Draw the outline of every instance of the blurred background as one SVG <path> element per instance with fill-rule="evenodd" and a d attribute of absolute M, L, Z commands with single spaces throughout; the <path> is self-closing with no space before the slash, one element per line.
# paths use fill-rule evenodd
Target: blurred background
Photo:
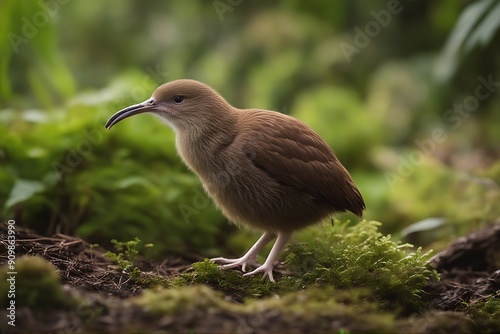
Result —
<path fill-rule="evenodd" d="M 272 109 L 295 116 L 309 124 L 329 143 L 355 180 L 366 200 L 365 219 L 381 221 L 382 232 L 425 248 L 441 249 L 452 239 L 499 220 L 500 214 L 500 33 L 500 2 L 492 0 L 465 1 L 347 0 L 306 2 L 295 0 L 272 3 L 265 1 L 160 1 L 118 0 L 84 2 L 67 0 L 18 1 L 5 0 L 0 3 L 1 58 L 0 63 L 0 198 L 3 220 L 15 219 L 17 224 L 48 236 L 57 233 L 74 234 L 104 246 L 114 239 L 126 241 L 138 236 L 144 243 L 155 243 L 148 255 L 159 259 L 168 252 L 206 256 L 239 254 L 255 241 L 257 234 L 231 226 L 204 194 L 197 178 L 183 166 L 176 154 L 174 132 L 150 116 L 139 116 L 121 123 L 110 132 L 104 130 L 104 122 L 120 108 L 146 100 L 159 84 L 181 78 L 193 78 L 211 85 L 236 107 Z M 346 213 L 337 219 L 357 221 L 355 217 Z M 306 240 L 310 229 L 295 237 Z"/>

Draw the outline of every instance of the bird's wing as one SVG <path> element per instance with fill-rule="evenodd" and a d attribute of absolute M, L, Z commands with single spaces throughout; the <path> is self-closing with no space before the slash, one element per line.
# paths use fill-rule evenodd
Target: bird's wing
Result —
<path fill-rule="evenodd" d="M 301 191 L 320 201 L 329 202 L 335 210 L 340 211 L 348 210 L 360 216 L 365 207 L 363 199 L 347 171 L 338 160 L 334 153 L 321 137 L 301 121 L 283 114 L 266 111 L 260 112 L 256 111 L 248 114 L 252 127 L 246 130 L 249 141 L 245 148 L 246 157 L 258 168 L 280 183 Z"/>

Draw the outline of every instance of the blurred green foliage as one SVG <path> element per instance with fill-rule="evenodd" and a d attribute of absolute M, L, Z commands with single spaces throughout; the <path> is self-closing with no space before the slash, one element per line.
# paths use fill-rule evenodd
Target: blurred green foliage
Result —
<path fill-rule="evenodd" d="M 4 0 L 0 5 L 1 58 L 0 63 L 0 201 L 3 216 L 44 233 L 74 233 L 105 246 L 111 239 L 128 240 L 138 236 L 146 243 L 155 243 L 149 255 L 160 256 L 166 252 L 196 252 L 207 256 L 218 255 L 239 240 L 242 248 L 255 241 L 228 224 L 203 193 L 198 180 L 181 163 L 176 154 L 174 132 L 145 116 L 135 118 L 106 133 L 103 127 L 107 118 L 119 109 L 148 98 L 158 84 L 180 78 L 194 78 L 212 85 L 235 106 L 272 109 L 291 114 L 310 124 L 328 142 L 352 174 L 367 202 L 366 218 L 384 222 L 380 229 L 397 237 L 402 228 L 429 217 L 444 217 L 452 232 L 432 246 L 439 248 L 449 239 L 497 219 L 500 179 L 498 174 L 500 107 L 498 53 L 500 45 L 497 20 L 491 18 L 500 8 L 498 1 L 402 1 L 393 9 L 390 1 L 290 1 L 279 3 L 256 1 L 218 8 L 211 2 L 142 2 L 138 0 L 97 2 Z M 481 93 L 491 93 L 470 111 L 458 113 L 453 105 L 473 102 L 479 85 Z M 340 45 L 348 45 L 358 51 L 348 56 Z M 443 130 L 439 142 L 432 141 L 435 129 Z M 480 78 L 493 81 L 487 88 Z"/>

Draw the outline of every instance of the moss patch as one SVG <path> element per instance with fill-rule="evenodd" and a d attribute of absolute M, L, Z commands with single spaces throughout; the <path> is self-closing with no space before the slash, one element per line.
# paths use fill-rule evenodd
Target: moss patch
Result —
<path fill-rule="evenodd" d="M 497 295 L 489 297 L 482 301 L 470 306 L 467 312 L 474 320 L 478 326 L 477 331 L 481 332 L 490 333 L 500 332 L 500 292 L 497 290 Z"/>
<path fill-rule="evenodd" d="M 197 263 L 189 270 L 190 263 L 172 258 L 156 266 L 140 260 L 135 261 L 142 275 L 163 277 L 167 286 L 144 291 L 144 285 L 121 270 L 115 270 L 100 248 L 92 248 L 86 243 L 75 238 L 43 238 L 28 233 L 21 228 L 16 230 L 16 239 L 23 240 L 16 249 L 22 276 L 40 284 L 40 277 L 47 277 L 49 284 L 34 285 L 20 284 L 25 295 L 17 296 L 22 317 L 34 321 L 18 322 L 22 332 L 65 332 L 70 331 L 93 332 L 182 332 L 271 333 L 280 332 L 295 333 L 314 332 L 337 333 L 360 332 L 406 332 L 410 333 L 457 332 L 498 332 L 498 280 L 494 258 L 477 255 L 486 253 L 497 244 L 500 229 L 495 226 L 461 239 L 445 253 L 432 259 L 433 267 L 441 273 L 442 281 L 429 281 L 424 292 L 431 299 L 422 313 L 412 313 L 409 318 L 398 312 L 402 307 L 401 300 L 389 305 L 389 295 L 384 295 L 362 277 L 375 271 L 355 269 L 360 276 L 357 282 L 341 286 L 337 281 L 328 281 L 329 275 L 321 249 L 329 245 L 333 256 L 339 257 L 343 248 L 346 253 L 344 261 L 355 259 L 356 254 L 372 250 L 386 261 L 393 274 L 409 273 L 404 267 L 414 253 L 376 232 L 378 227 L 374 222 L 362 222 L 359 227 L 342 224 L 305 231 L 299 237 L 309 241 L 304 246 L 310 246 L 311 254 L 303 253 L 303 245 L 289 248 L 286 255 L 304 260 L 302 267 L 297 269 L 292 262 L 277 265 L 275 275 L 277 282 L 261 281 L 259 277 L 243 277 L 239 270 L 219 270 L 216 265 L 207 260 Z M 60 298 L 53 304 L 47 303 L 46 295 L 62 296 L 65 300 L 71 301 L 64 308 Z M 419 255 L 421 261 L 416 261 L 417 276 L 425 273 L 424 255 Z M 27 293 L 33 290 L 44 293 L 44 297 L 37 297 L 21 304 L 21 299 L 30 300 Z M 358 243 L 360 250 L 350 249 L 340 239 Z M 493 262 L 478 268 L 476 260 L 480 257 Z M 26 253 L 47 257 L 51 264 L 39 258 L 21 255 Z M 390 263 L 399 259 L 403 269 L 396 268 Z M 41 273 L 28 275 L 26 267 Z M 365 248 L 372 243 L 386 246 Z M 361 257 L 355 264 L 367 265 Z M 66 285 L 62 288 L 58 283 L 58 276 Z M 315 280 L 311 276 L 317 269 L 318 273 Z M 0 254 L 4 261 L 7 254 Z M 396 252 L 390 252 L 395 244 Z M 211 287 L 199 282 L 207 282 Z M 482 269 L 486 272 L 472 271 Z"/>
<path fill-rule="evenodd" d="M 196 284 L 205 284 L 232 297 L 235 301 L 242 301 L 247 298 L 260 298 L 277 294 L 282 294 L 288 291 L 297 290 L 297 280 L 289 277 L 284 277 L 274 284 L 268 280 L 261 280 L 261 275 L 246 277 L 245 278 L 239 270 L 223 270 L 219 269 L 217 264 L 213 263 L 210 260 L 206 259 L 202 262 L 193 263 L 193 270 L 182 274 L 176 278 L 172 279 L 170 283 L 172 287 L 179 287 Z"/>
<path fill-rule="evenodd" d="M 1 267 L 0 272 L 2 304 L 5 305 L 9 302 L 8 295 L 10 284 L 4 284 L 8 278 L 14 277 L 15 283 L 15 293 L 16 307 L 22 307 L 39 308 L 47 307 L 56 309 L 72 305 L 75 301 L 64 292 L 60 283 L 60 278 L 57 269 L 50 263 L 41 257 L 24 255 L 20 257 L 16 260 L 15 269 L 17 273 L 15 276 L 8 275 L 8 267 L 5 265 Z"/>
<path fill-rule="evenodd" d="M 219 270 L 217 265 L 207 260 L 193 264 L 193 270 L 183 274 L 171 281 L 171 285 L 176 287 L 195 284 L 206 284 L 240 301 L 246 298 L 261 298 L 275 294 L 280 295 L 310 287 L 332 287 L 339 290 L 362 289 L 369 291 L 370 298 L 380 304 L 383 309 L 401 311 L 406 314 L 417 311 L 425 305 L 422 295 L 422 290 L 430 278 L 437 279 L 437 273 L 426 265 L 431 253 L 422 254 L 421 249 L 414 252 L 408 250 L 412 245 L 395 243 L 390 236 L 384 236 L 377 230 L 380 223 L 372 221 L 363 221 L 351 227 L 348 222 L 344 223 L 337 222 L 332 226 L 322 226 L 316 230 L 309 242 L 289 246 L 286 257 L 287 268 L 291 271 L 290 275 L 281 277 L 275 284 L 266 280 L 262 281 L 260 276 L 243 277 L 239 270 Z"/>
<path fill-rule="evenodd" d="M 299 278 L 301 286 L 317 285 L 324 286 L 332 286 L 338 289 L 365 288 L 371 291 L 374 297 L 385 309 L 400 310 L 406 313 L 417 311 L 425 305 L 422 299 L 422 290 L 430 278 L 437 279 L 437 272 L 428 267 L 427 262 L 431 253 L 422 254 L 420 247 L 416 252 L 408 251 L 412 246 L 408 244 L 402 244 L 392 241 L 390 235 L 384 236 L 378 230 L 379 222 L 371 221 L 364 221 L 350 227 L 348 222 L 344 223 L 337 222 L 332 226 L 322 226 L 313 236 L 313 242 L 291 245 L 286 261 L 294 276 Z"/>
<path fill-rule="evenodd" d="M 265 328 L 280 331 L 284 328 L 294 328 L 296 332 L 304 332 L 313 327 L 317 330 L 338 331 L 388 331 L 394 324 L 394 316 L 379 310 L 376 304 L 366 301 L 366 292 L 359 290 L 355 293 L 338 292 L 331 289 L 313 289 L 291 293 L 282 298 L 272 297 L 259 300 L 250 300 L 243 304 L 236 304 L 225 300 L 223 295 L 204 285 L 196 285 L 172 289 L 161 288 L 154 291 L 146 291 L 140 296 L 133 299 L 132 303 L 140 306 L 155 318 L 168 319 L 173 316 L 180 323 L 187 314 L 192 319 L 198 319 L 195 323 L 202 328 L 207 328 L 213 319 L 236 319 L 236 327 L 231 330 L 252 332 L 258 328 Z"/>

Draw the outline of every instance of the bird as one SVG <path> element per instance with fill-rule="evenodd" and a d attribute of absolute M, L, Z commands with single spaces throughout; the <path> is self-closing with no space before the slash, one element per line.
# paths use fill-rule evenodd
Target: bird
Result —
<path fill-rule="evenodd" d="M 220 257 L 210 259 L 222 269 L 241 267 L 246 276 L 262 273 L 262 279 L 268 278 L 274 283 L 273 270 L 274 264 L 294 232 L 324 220 L 336 213 L 350 211 L 361 218 L 366 203 L 349 173 L 326 142 L 305 123 L 291 116 L 275 111 L 259 109 L 241 109 L 234 107 L 215 90 L 202 82 L 190 79 L 179 79 L 161 85 L 153 92 L 151 97 L 144 102 L 127 107 L 113 114 L 105 124 L 107 130 L 123 120 L 137 114 L 146 113 L 155 114 L 175 131 L 175 144 L 178 154 L 187 167 L 198 176 L 206 193 L 210 196 L 215 204 L 230 221 L 238 225 L 261 231 L 262 235 L 244 255 L 235 259 Z M 275 242 L 263 265 L 257 265 L 257 254 L 275 237 Z M 246 272 L 249 267 L 256 268 L 252 271 Z"/>

